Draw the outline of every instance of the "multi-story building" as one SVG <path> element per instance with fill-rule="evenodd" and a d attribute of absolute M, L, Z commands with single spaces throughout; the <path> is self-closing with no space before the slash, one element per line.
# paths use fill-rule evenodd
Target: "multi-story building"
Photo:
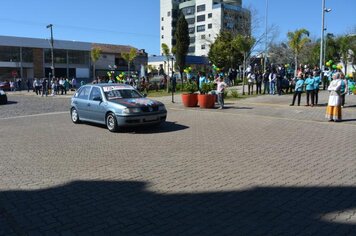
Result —
<path fill-rule="evenodd" d="M 180 13 L 184 14 L 188 23 L 190 40 L 189 55 L 203 56 L 207 56 L 211 45 L 221 30 L 228 30 L 235 34 L 239 34 L 250 35 L 251 27 L 251 18 L 250 11 L 242 7 L 242 0 L 160 0 L 160 17 L 161 35 L 160 44 L 165 43 L 171 48 L 176 44 L 174 36 L 176 23 Z"/>
<path fill-rule="evenodd" d="M 122 54 L 130 51 L 131 46 L 104 44 L 72 41 L 60 40 L 54 40 L 54 68 L 56 77 L 65 77 L 69 78 L 76 77 L 84 80 L 88 80 L 92 78 L 92 69 L 93 63 L 90 56 L 92 48 L 101 48 L 101 53 L 100 58 L 95 63 L 96 76 L 106 76 L 108 71 L 116 70 L 117 74 L 124 71 L 128 71 L 128 63 L 122 58 Z M 45 39 L 4 36 L 0 36 L 0 81 L 5 80 L 13 79 L 14 77 L 27 78 L 31 79 L 35 77 L 41 78 L 50 76 L 52 60 L 51 55 L 51 45 L 49 40 Z M 137 50 L 137 56 L 134 61 L 130 65 L 130 72 L 135 72 L 139 71 L 142 65 L 147 66 L 147 53 L 143 50 Z"/>

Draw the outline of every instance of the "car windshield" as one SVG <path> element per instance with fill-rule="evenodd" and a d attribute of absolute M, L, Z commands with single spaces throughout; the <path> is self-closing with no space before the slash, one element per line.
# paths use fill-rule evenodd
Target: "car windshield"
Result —
<path fill-rule="evenodd" d="M 104 92 L 107 100 L 119 99 L 134 98 L 140 98 L 143 96 L 135 90 L 131 89 L 117 89 L 119 90 L 114 90 L 106 91 Z"/>

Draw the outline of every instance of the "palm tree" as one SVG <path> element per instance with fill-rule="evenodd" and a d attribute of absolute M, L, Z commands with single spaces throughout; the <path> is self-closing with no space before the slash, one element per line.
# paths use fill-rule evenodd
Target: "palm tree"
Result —
<path fill-rule="evenodd" d="M 91 57 L 93 65 L 93 79 L 95 79 L 96 78 L 95 73 L 95 66 L 98 59 L 100 58 L 101 54 L 101 49 L 99 48 L 92 48 L 91 53 Z"/>
<path fill-rule="evenodd" d="M 288 36 L 289 41 L 288 42 L 291 49 L 292 49 L 294 53 L 295 73 L 295 77 L 297 73 L 298 61 L 298 57 L 300 52 L 306 43 L 310 42 L 309 35 L 309 31 L 303 28 L 292 32 L 288 32 L 287 36 Z"/>
<path fill-rule="evenodd" d="M 161 45 L 163 53 L 166 58 L 167 62 L 167 73 L 166 73 L 168 76 L 169 72 L 169 68 L 170 54 L 170 50 L 167 44 L 163 43 Z M 173 65 L 172 66 L 173 68 Z"/>
<path fill-rule="evenodd" d="M 129 53 L 122 53 L 122 57 L 128 64 L 128 73 L 130 76 L 130 65 L 132 61 L 136 58 L 137 54 L 137 50 L 133 48 L 131 48 Z"/>

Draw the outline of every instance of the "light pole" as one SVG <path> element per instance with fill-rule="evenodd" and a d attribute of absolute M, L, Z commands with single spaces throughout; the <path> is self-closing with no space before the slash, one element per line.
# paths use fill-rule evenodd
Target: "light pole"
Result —
<path fill-rule="evenodd" d="M 46 28 L 50 28 L 51 36 L 51 42 L 50 40 L 51 48 L 51 64 L 52 76 L 55 77 L 54 62 L 54 51 L 53 53 L 54 47 L 53 32 L 53 26 L 54 25 L 50 24 L 46 26 Z M 50 81 L 50 78 L 49 79 Z"/>
<path fill-rule="evenodd" d="M 323 59 L 324 57 L 324 53 L 325 53 L 323 49 L 324 49 L 324 43 L 325 21 L 325 12 L 329 12 L 332 10 L 330 9 L 325 8 L 325 0 L 322 0 L 322 21 L 321 34 L 320 51 L 320 57 L 319 68 L 322 72 L 323 71 L 324 63 Z"/>

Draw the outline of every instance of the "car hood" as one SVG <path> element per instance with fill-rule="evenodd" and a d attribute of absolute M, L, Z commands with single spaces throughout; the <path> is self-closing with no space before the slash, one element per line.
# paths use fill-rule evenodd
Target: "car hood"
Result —
<path fill-rule="evenodd" d="M 129 108 L 135 107 L 158 106 L 164 104 L 160 102 L 146 98 L 132 98 L 130 99 L 114 99 L 109 101 L 120 105 L 121 105 L 125 107 L 131 107 Z"/>

